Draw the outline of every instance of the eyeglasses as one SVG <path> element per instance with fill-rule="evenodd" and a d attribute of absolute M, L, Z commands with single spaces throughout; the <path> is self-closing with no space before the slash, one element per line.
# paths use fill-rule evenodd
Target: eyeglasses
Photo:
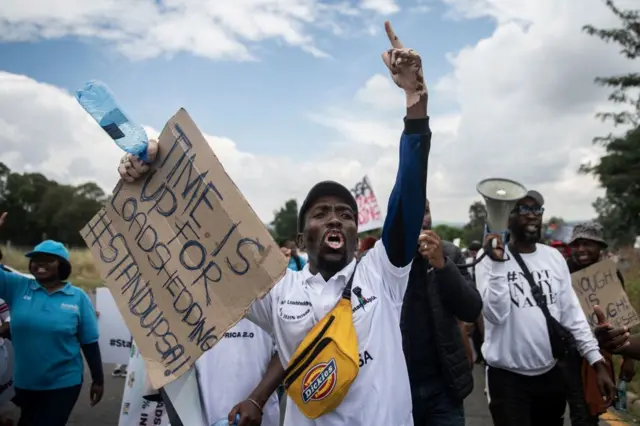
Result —
<path fill-rule="evenodd" d="M 539 216 L 543 215 L 544 212 L 544 208 L 539 206 L 519 205 L 513 210 L 516 212 L 520 215 L 527 215 L 532 213 L 535 215 Z"/>

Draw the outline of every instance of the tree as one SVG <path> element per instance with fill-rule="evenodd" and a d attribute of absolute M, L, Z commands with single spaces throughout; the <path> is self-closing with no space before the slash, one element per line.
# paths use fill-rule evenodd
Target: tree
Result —
<path fill-rule="evenodd" d="M 457 238 L 463 239 L 464 235 L 464 229 L 456 227 L 445 224 L 439 224 L 432 229 L 442 240 L 450 241 L 453 242 Z"/>
<path fill-rule="evenodd" d="M 70 246 L 84 246 L 84 242 L 79 234 L 80 229 L 93 217 L 104 204 L 106 197 L 104 191 L 96 184 L 92 182 L 82 184 L 78 186 L 64 185 L 48 179 L 40 173 L 14 173 L 4 164 L 0 163 L 0 212 L 8 212 L 9 218 L 0 235 L 3 240 L 21 246 L 33 246 L 45 238 L 56 239 Z"/>
<path fill-rule="evenodd" d="M 287 240 L 295 240 L 297 233 L 298 209 L 297 202 L 295 199 L 291 199 L 286 201 L 284 206 L 277 211 L 274 211 L 274 218 L 270 225 L 270 231 L 273 238 L 280 244 Z"/>
<path fill-rule="evenodd" d="M 487 212 L 484 203 L 476 200 L 469 208 L 469 222 L 464 226 L 462 240 L 467 246 L 473 241 L 482 241 L 483 238 L 485 221 L 487 216 Z"/>
<path fill-rule="evenodd" d="M 597 115 L 601 120 L 611 122 L 614 127 L 622 126 L 626 130 L 621 134 L 596 137 L 593 141 L 605 147 L 605 154 L 597 164 L 588 164 L 581 167 L 580 172 L 593 174 L 600 182 L 605 191 L 605 196 L 597 199 L 594 205 L 608 239 L 619 244 L 631 243 L 640 230 L 640 218 L 638 214 L 640 210 L 640 73 L 636 72 L 618 76 L 600 77 L 595 79 L 596 84 L 614 89 L 607 99 L 622 107 L 613 112 L 604 112 Z M 590 35 L 596 36 L 608 43 L 614 42 L 620 46 L 620 53 L 632 62 L 640 57 L 640 10 L 619 10 L 612 0 L 606 0 L 605 4 L 620 21 L 620 28 L 599 29 L 587 24 L 583 29 Z"/>

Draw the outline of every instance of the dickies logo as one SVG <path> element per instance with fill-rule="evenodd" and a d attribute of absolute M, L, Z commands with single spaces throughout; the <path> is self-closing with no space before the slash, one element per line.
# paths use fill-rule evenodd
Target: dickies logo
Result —
<path fill-rule="evenodd" d="M 78 305 L 63 303 L 61 303 L 60 308 L 64 310 L 69 311 L 78 312 L 79 310 L 79 309 Z"/>
<path fill-rule="evenodd" d="M 334 389 L 337 381 L 337 368 L 335 359 L 331 359 L 328 363 L 319 363 L 311 367 L 304 377 L 302 383 L 302 399 L 304 403 L 308 403 L 310 401 L 319 401 L 324 399 L 329 396 Z"/>

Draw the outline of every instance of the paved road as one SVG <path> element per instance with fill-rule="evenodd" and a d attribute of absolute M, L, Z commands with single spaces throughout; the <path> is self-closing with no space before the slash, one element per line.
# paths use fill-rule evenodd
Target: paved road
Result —
<path fill-rule="evenodd" d="M 124 387 L 124 378 L 114 378 L 110 376 L 113 369 L 113 365 L 105 365 L 105 393 L 101 402 L 96 407 L 90 407 L 89 402 L 89 395 L 88 393 L 89 387 L 86 383 L 90 383 L 90 376 L 87 370 L 85 373 L 85 385 L 82 392 L 69 421 L 67 426 L 117 426 L 121 402 L 122 394 Z M 17 424 L 17 419 L 19 415 L 19 410 L 15 407 L 11 412 Z"/>
<path fill-rule="evenodd" d="M 85 386 L 68 424 L 70 426 L 117 426 L 121 402 L 122 393 L 124 386 L 124 379 L 110 377 L 113 365 L 105 365 L 105 394 L 101 403 L 94 407 L 89 407 L 88 386 Z M 483 392 L 484 381 L 482 369 L 477 366 L 474 372 L 475 385 L 473 393 L 465 400 L 466 426 L 493 426 L 487 407 L 487 402 Z M 601 426 L 619 426 L 625 423 L 612 422 L 601 422 Z M 86 383 L 91 383 L 87 371 Z M 571 425 L 567 420 L 564 425 Z M 17 408 L 14 412 L 17 417 Z"/>

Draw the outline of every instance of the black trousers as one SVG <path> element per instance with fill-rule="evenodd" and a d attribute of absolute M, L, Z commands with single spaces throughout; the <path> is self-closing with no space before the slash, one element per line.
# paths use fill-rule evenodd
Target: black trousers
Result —
<path fill-rule="evenodd" d="M 21 408 L 21 415 L 17 426 L 65 426 L 74 407 L 77 401 L 82 385 L 75 386 L 50 390 L 39 391 L 27 390 L 16 388 L 15 391 L 14 403 Z"/>
<path fill-rule="evenodd" d="M 564 422 L 564 415 L 566 407 L 566 394 L 564 378 L 558 367 L 554 367 L 550 372 L 537 376 L 527 376 L 488 366 L 487 382 L 489 401 L 489 407 L 495 426 L 562 426 Z"/>
<path fill-rule="evenodd" d="M 484 361 L 481 349 L 483 342 L 483 338 L 482 333 L 479 326 L 479 320 L 474 325 L 472 336 L 471 335 L 474 349 L 476 356 L 475 362 L 480 363 Z"/>

